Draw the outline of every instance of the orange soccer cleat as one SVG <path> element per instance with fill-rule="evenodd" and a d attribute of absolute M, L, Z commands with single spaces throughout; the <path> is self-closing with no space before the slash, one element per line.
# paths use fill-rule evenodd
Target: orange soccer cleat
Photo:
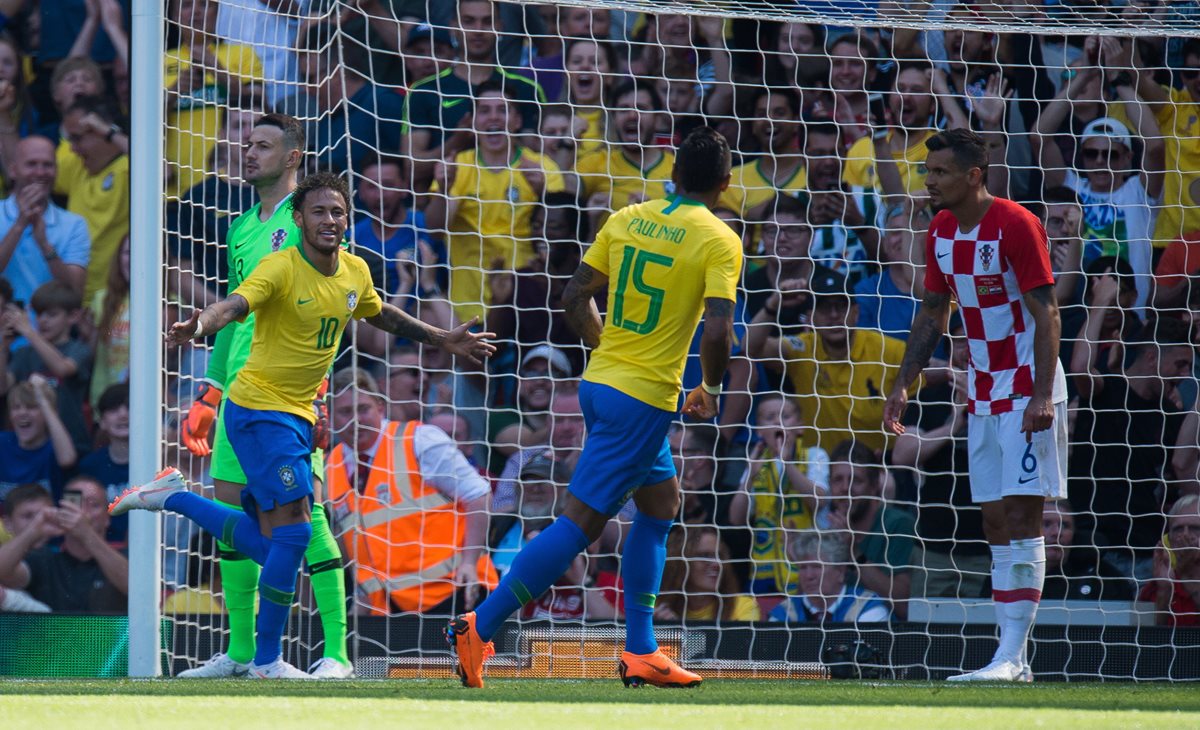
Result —
<path fill-rule="evenodd" d="M 456 672 L 459 676 L 463 685 L 467 687 L 480 688 L 484 687 L 483 668 L 484 661 L 495 654 L 493 642 L 483 642 L 476 628 L 476 612 L 469 612 L 451 620 L 445 631 L 446 638 L 456 657 Z"/>
<path fill-rule="evenodd" d="M 627 652 L 622 652 L 618 670 L 623 683 L 628 687 L 639 687 L 645 684 L 661 687 L 682 688 L 690 688 L 700 685 L 703 680 L 701 676 L 680 667 L 659 649 L 650 654 L 638 655 Z"/>

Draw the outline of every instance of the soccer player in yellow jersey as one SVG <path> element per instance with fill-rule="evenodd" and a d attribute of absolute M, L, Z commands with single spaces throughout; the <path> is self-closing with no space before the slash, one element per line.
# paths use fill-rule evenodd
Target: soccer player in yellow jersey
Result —
<path fill-rule="evenodd" d="M 491 639 L 508 616 L 543 593 L 600 532 L 631 495 L 638 509 L 625 543 L 622 562 L 627 634 L 619 669 L 625 685 L 696 686 L 702 678 L 681 668 L 659 651 L 652 632 L 653 611 L 666 557 L 667 535 L 680 507 L 680 488 L 667 439 L 669 424 L 676 418 L 685 358 L 703 312 L 704 326 L 700 347 L 704 383 L 687 395 L 682 413 L 707 420 L 717 414 L 717 397 L 731 352 L 733 307 L 743 262 L 739 236 L 710 211 L 729 182 L 730 152 L 725 138 L 710 128 L 696 128 L 683 142 L 671 176 L 680 193 L 630 206 L 614 214 L 597 236 L 562 295 L 568 321 L 593 351 L 579 394 L 589 434 L 574 472 L 562 515 L 520 552 L 499 587 L 474 611 L 450 621 L 446 635 L 455 651 L 464 686 L 483 687 L 483 662 L 492 652 Z M 607 320 L 601 320 L 593 297 L 607 290 Z"/>
<path fill-rule="evenodd" d="M 629 81 L 617 87 L 612 94 L 613 106 L 610 112 L 609 145 L 583 156 L 576 165 L 582 196 L 595 223 L 593 230 L 599 230 L 610 210 L 618 210 L 632 204 L 663 197 L 676 191 L 672 173 L 676 155 L 668 149 L 653 144 L 665 108 L 659 92 L 648 82 Z"/>
<path fill-rule="evenodd" d="M 362 319 L 383 330 L 441 348 L 476 362 L 495 349 L 484 340 L 490 333 L 470 334 L 471 321 L 449 332 L 426 325 L 379 299 L 364 260 L 340 249 L 348 223 L 350 194 L 346 182 L 329 172 L 305 177 L 292 194 L 293 217 L 301 233 L 301 245 L 268 255 L 229 297 L 170 327 L 167 343 L 175 346 L 255 314 L 256 321 L 250 355 L 229 392 L 223 415 L 228 439 L 245 472 L 248 484 L 242 493 L 243 513 L 188 491 L 179 470 L 168 468 L 150 483 L 127 490 L 109 508 L 113 516 L 133 509 L 168 510 L 182 514 L 263 566 L 259 583 L 260 606 L 256 624 L 256 653 L 248 673 L 256 678 L 308 678 L 307 674 L 281 660 L 281 638 L 293 599 L 297 572 L 311 536 L 313 399 L 333 360 L 343 332 L 351 319 Z"/>

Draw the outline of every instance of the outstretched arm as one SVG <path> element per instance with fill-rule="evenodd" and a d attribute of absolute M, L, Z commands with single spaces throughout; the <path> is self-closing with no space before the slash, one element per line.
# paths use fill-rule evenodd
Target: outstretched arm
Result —
<path fill-rule="evenodd" d="M 418 342 L 438 347 L 454 355 L 461 355 L 474 364 L 480 364 L 483 358 L 495 353 L 495 346 L 485 341 L 496 336 L 492 332 L 474 333 L 469 331 L 478 321 L 478 316 L 449 331 L 427 324 L 389 303 L 384 302 L 379 313 L 363 320 L 377 328 L 398 336 Z"/>
<path fill-rule="evenodd" d="M 201 310 L 194 310 L 189 319 L 172 325 L 168 331 L 167 342 L 168 346 L 178 346 L 196 337 L 218 332 L 232 321 L 244 319 L 250 311 L 249 302 L 239 294 L 233 294 Z"/>
<path fill-rule="evenodd" d="M 586 263 L 581 264 L 567 285 L 563 293 L 562 302 L 567 319 L 572 328 L 581 338 L 586 346 L 593 349 L 599 345 L 603 324 L 594 300 L 595 295 L 607 288 L 608 278 Z"/>

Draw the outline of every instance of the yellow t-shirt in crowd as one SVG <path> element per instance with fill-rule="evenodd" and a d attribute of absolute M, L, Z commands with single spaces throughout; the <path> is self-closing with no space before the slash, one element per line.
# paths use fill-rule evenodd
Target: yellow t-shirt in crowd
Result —
<path fill-rule="evenodd" d="M 878 187 L 873 140 L 869 135 L 857 140 L 847 152 L 843 170 L 843 181 L 851 185 L 857 185 L 867 188 Z M 894 150 L 892 154 L 897 164 L 905 192 L 910 194 L 924 188 L 927 174 L 926 162 L 928 151 L 924 141 L 933 133 L 927 132 L 920 139 L 902 150 Z"/>
<path fill-rule="evenodd" d="M 801 441 L 805 447 L 817 446 L 830 452 L 843 440 L 855 439 L 876 451 L 888 447 L 889 441 L 882 425 L 884 405 L 903 359 L 905 342 L 871 329 L 852 329 L 852 340 L 847 360 L 833 360 L 826 353 L 820 339 L 814 331 L 782 338 L 782 353 L 787 363 L 786 369 L 802 413 L 803 423 L 812 426 L 805 429 Z"/>
<path fill-rule="evenodd" d="M 1162 198 L 1162 207 L 1158 213 L 1153 243 L 1156 248 L 1163 248 L 1187 234 L 1200 230 L 1200 201 L 1192 196 L 1192 187 L 1200 177 L 1200 106 L 1186 89 L 1166 89 L 1171 101 L 1159 107 L 1156 117 L 1166 144 L 1166 170 Z"/>
<path fill-rule="evenodd" d="M 579 107 L 574 110 L 574 116 L 586 121 L 588 125 L 582 135 L 582 139 L 594 143 L 601 143 L 605 137 L 605 123 L 604 110 L 596 107 Z M 581 149 L 585 148 L 590 150 L 598 148 L 599 144 L 582 145 Z"/>
<path fill-rule="evenodd" d="M 206 73 L 203 87 L 181 94 L 176 104 L 168 108 L 167 128 L 164 151 L 173 178 L 167 183 L 168 196 L 178 196 L 202 180 L 209 169 L 209 156 L 218 138 L 227 105 L 238 101 L 230 98 L 229 89 L 219 84 L 212 72 Z M 209 46 L 220 66 L 243 83 L 262 82 L 264 78 L 263 65 L 250 45 L 217 43 Z M 169 51 L 165 54 L 164 84 L 168 89 L 175 83 L 181 72 L 192 65 L 190 48 L 185 45 Z"/>
<path fill-rule="evenodd" d="M 734 605 L 730 616 L 723 620 L 734 621 L 757 621 L 761 619 L 761 615 L 758 603 L 751 595 L 739 594 L 734 596 L 721 596 L 719 601 L 700 608 L 691 608 L 689 602 L 685 618 L 689 621 L 715 621 L 721 618 L 718 614 L 718 608 L 725 602 L 733 601 Z"/>
<path fill-rule="evenodd" d="M 609 192 L 611 199 L 610 206 L 611 210 L 619 210 L 633 203 L 663 198 L 675 192 L 675 187 L 671 179 L 675 158 L 674 152 L 663 148 L 661 157 L 644 169 L 640 168 L 626 156 L 619 146 L 614 145 L 599 149 L 580 158 L 576 165 L 584 202 L 598 192 Z"/>
<path fill-rule="evenodd" d="M 807 190 L 807 169 L 802 165 L 785 181 L 777 188 L 772 181 L 763 174 L 760 159 L 736 167 L 731 170 L 731 180 L 727 189 L 722 192 L 717 205 L 732 210 L 749 224 L 759 224 L 765 221 L 766 215 L 756 216 L 756 220 L 747 219 L 747 214 L 752 210 L 775 198 L 778 193 L 796 194 Z"/>
<path fill-rule="evenodd" d="M 67 209 L 83 217 L 87 223 L 92 244 L 85 285 L 83 302 L 90 302 L 96 293 L 105 288 L 111 263 L 123 239 L 129 233 L 130 191 L 129 157 L 121 154 L 95 175 L 90 174 L 83 165 L 82 159 L 73 154 L 69 155 L 58 154 L 59 166 L 55 184 L 55 193 L 68 196 Z"/>
<path fill-rule="evenodd" d="M 584 262 L 608 278 L 607 312 L 599 347 L 594 351 L 583 377 L 588 381 L 607 385 L 658 409 L 676 411 L 684 363 L 703 310 L 703 300 L 710 297 L 735 301 L 742 263 L 742 247 L 738 236 L 700 202 L 676 195 L 623 208 L 611 216 L 585 254 Z"/>
<path fill-rule="evenodd" d="M 382 302 L 374 288 L 367 265 L 362 259 L 343 250 L 334 275 L 324 276 L 305 256 L 302 245 L 270 254 L 262 259 L 251 275 L 232 293 L 244 297 L 256 318 L 250 354 L 230 389 L 229 398 L 244 408 L 292 413 L 315 423 L 312 402 L 318 388 L 332 364 L 343 332 L 350 320 L 373 316 L 381 312 Z"/>
<path fill-rule="evenodd" d="M 752 570 L 751 581 L 762 584 L 773 583 L 774 591 L 788 594 L 798 579 L 786 554 L 787 536 L 814 527 L 814 518 L 803 497 L 795 493 L 772 449 L 765 449 L 761 457 L 765 462 L 751 482 L 753 544 L 751 548 Z M 793 463 L 807 477 L 822 485 L 828 481 L 828 456 L 823 449 L 811 448 L 805 451 L 798 442 L 796 447 L 798 454 L 803 454 L 803 460 Z"/>
<path fill-rule="evenodd" d="M 498 258 L 505 269 L 515 270 L 527 264 L 534 256 L 530 223 L 534 207 L 541 199 L 520 167 L 523 160 L 532 160 L 543 172 L 545 193 L 564 191 L 562 173 L 552 160 L 526 148 L 518 148 L 508 167 L 494 168 L 485 166 L 474 149 L 460 152 L 453 161 L 455 178 L 447 195 L 457 202 L 456 215 L 448 223 L 448 258 L 451 269 L 449 297 L 458 317 L 465 321 L 474 316 L 484 317 L 486 305 L 490 304 L 490 288 L 484 286 L 484 271 L 493 269 L 493 264 Z M 439 186 L 436 182 L 429 189 L 437 193 Z"/>

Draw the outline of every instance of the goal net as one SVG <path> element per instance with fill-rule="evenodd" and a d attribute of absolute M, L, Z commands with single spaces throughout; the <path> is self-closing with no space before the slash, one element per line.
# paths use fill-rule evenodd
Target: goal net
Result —
<path fill-rule="evenodd" d="M 1062 327 L 1061 361 L 1068 380 L 1069 489 L 1043 511 L 1048 576 L 1029 654 L 1038 677 L 1200 678 L 1200 665 L 1182 649 L 1196 642 L 1199 519 L 1194 364 L 1200 231 L 1200 9 L 1193 3 L 996 3 L 820 1 L 590 2 L 531 4 L 454 1 L 173 0 L 167 8 L 166 245 L 170 318 L 224 294 L 231 274 L 226 239 L 231 222 L 258 201 L 252 180 L 268 153 L 248 146 L 256 122 L 268 111 L 299 117 L 308 143 L 301 175 L 324 168 L 346 176 L 354 192 L 349 250 L 364 257 L 384 298 L 428 324 L 449 328 L 478 316 L 499 349 L 482 370 L 432 348 L 357 326 L 340 343 L 331 396 L 334 451 L 326 452 L 325 511 L 345 557 L 350 657 L 360 677 L 450 677 L 450 656 L 441 635 L 445 621 L 508 570 L 517 551 L 561 512 L 585 436 L 578 387 L 589 353 L 563 313 L 562 291 L 609 214 L 632 203 L 674 195 L 674 150 L 691 130 L 707 124 L 729 139 L 735 169 L 715 211 L 743 240 L 745 257 L 720 416 L 709 423 L 680 418 L 669 439 L 683 494 L 654 611 L 659 643 L 685 665 L 712 677 L 941 677 L 988 663 L 996 641 L 991 560 L 973 484 L 1010 474 L 968 474 L 965 323 L 958 316 L 911 396 L 902 437 L 885 433 L 881 414 L 924 291 L 925 239 L 932 218 L 925 141 L 942 129 L 973 129 L 988 145 L 988 190 L 1026 205 L 1046 226 Z M 619 560 L 634 512 L 632 500 L 547 594 L 532 599 L 500 632 L 491 676 L 610 677 L 621 649 L 626 606 Z M 173 673 L 205 660 L 229 641 L 229 623 L 214 541 L 182 518 L 165 518 L 163 577 Z M 168 354 L 166 459 L 211 497 L 210 460 L 190 455 L 175 436 L 212 356 L 210 343 Z M 305 666 L 325 654 L 325 626 L 304 572 L 284 656 Z M 655 261 L 637 260 L 609 279 L 655 299 Z M 653 310 L 605 312 L 639 335 L 654 329 Z M 685 390 L 700 385 L 699 334 L 683 375 Z"/>

